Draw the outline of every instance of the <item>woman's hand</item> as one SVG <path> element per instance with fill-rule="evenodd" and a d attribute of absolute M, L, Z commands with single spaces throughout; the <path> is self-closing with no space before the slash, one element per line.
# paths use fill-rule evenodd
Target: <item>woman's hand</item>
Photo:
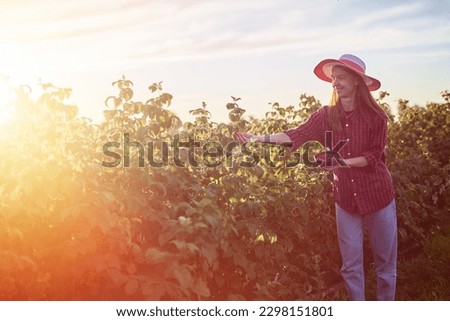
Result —
<path fill-rule="evenodd" d="M 319 168 L 329 171 L 332 171 L 338 168 L 341 168 L 348 167 L 344 159 L 342 159 L 340 155 L 334 152 L 326 151 L 318 153 L 314 156 L 315 160 L 319 163 Z"/>
<path fill-rule="evenodd" d="M 292 147 L 292 142 L 290 138 L 287 134 L 283 133 L 260 135 L 254 135 L 250 133 L 244 133 L 234 132 L 233 137 L 236 141 L 242 144 L 249 142 L 256 142 L 266 144 L 278 145 L 282 145 L 286 147 Z"/>
<path fill-rule="evenodd" d="M 257 141 L 257 136 L 250 133 L 244 133 L 234 132 L 233 134 L 233 138 L 238 142 L 241 144 L 244 144 L 251 141 Z"/>

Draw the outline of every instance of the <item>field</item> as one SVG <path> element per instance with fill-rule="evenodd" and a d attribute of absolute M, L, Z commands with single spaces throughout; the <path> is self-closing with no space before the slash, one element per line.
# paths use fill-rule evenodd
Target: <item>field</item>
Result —
<path fill-rule="evenodd" d="M 283 147 L 254 143 L 242 147 L 233 141 L 232 132 L 273 133 L 298 125 L 322 105 L 313 96 L 302 95 L 298 106 L 283 107 L 276 103 L 269 107 L 265 119 L 246 119 L 242 100 L 233 97 L 224 107 L 230 111 L 230 122 L 214 123 L 205 103 L 190 112 L 196 119 L 185 123 L 169 110 L 172 97 L 158 82 L 149 86 L 149 99 L 144 102 L 133 101 L 133 83 L 125 78 L 115 82 L 117 96 L 107 98 L 103 122 L 94 123 L 78 114 L 77 107 L 69 104 L 70 89 L 44 84 L 42 96 L 33 99 L 26 87 L 18 88 L 13 120 L 1 124 L 0 175 L 0 300 L 346 300 L 347 296 L 339 273 L 340 259 L 335 228 L 334 206 L 327 172 L 306 164 Z M 450 300 L 450 140 L 450 92 L 444 91 L 442 101 L 421 106 L 412 106 L 405 100 L 398 101 L 398 114 L 390 116 L 387 160 L 396 186 L 399 234 L 398 300 Z M 368 276 L 367 293 L 369 299 L 374 299 L 375 284 L 370 249 L 366 247 L 365 262 Z M 386 109 L 390 108 L 382 100 L 388 93 L 380 92 L 379 103 Z"/>

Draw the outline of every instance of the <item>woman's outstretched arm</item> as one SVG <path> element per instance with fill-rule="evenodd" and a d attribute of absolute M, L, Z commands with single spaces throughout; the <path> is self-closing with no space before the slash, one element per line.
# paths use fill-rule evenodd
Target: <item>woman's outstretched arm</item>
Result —
<path fill-rule="evenodd" d="M 250 133 L 244 133 L 234 132 L 233 136 L 235 140 L 242 144 L 248 142 L 255 142 L 275 144 L 288 144 L 292 143 L 291 139 L 290 138 L 287 134 L 283 133 L 272 134 L 260 135 L 254 135 Z"/>

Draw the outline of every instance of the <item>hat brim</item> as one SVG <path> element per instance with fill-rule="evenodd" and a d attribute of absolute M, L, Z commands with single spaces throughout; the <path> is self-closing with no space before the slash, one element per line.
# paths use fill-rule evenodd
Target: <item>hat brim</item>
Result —
<path fill-rule="evenodd" d="M 325 59 L 318 64 L 314 69 L 315 75 L 320 79 L 328 82 L 332 82 L 331 75 L 333 67 L 338 66 L 348 69 L 354 72 L 362 77 L 368 89 L 372 91 L 378 90 L 381 86 L 381 82 L 375 78 L 371 77 L 352 67 L 345 64 L 338 60 L 334 59 Z"/>

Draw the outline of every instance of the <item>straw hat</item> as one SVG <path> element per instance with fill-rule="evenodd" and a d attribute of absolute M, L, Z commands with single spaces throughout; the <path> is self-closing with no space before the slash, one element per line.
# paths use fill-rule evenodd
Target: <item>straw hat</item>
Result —
<path fill-rule="evenodd" d="M 319 79 L 329 82 L 332 82 L 331 76 L 332 68 L 335 66 L 341 66 L 359 74 L 364 80 L 366 85 L 370 91 L 373 91 L 379 89 L 381 85 L 380 81 L 376 79 L 365 74 L 366 66 L 364 62 L 359 58 L 353 55 L 349 54 L 343 54 L 338 60 L 334 59 L 326 59 L 322 61 L 314 68 L 314 72 Z"/>

